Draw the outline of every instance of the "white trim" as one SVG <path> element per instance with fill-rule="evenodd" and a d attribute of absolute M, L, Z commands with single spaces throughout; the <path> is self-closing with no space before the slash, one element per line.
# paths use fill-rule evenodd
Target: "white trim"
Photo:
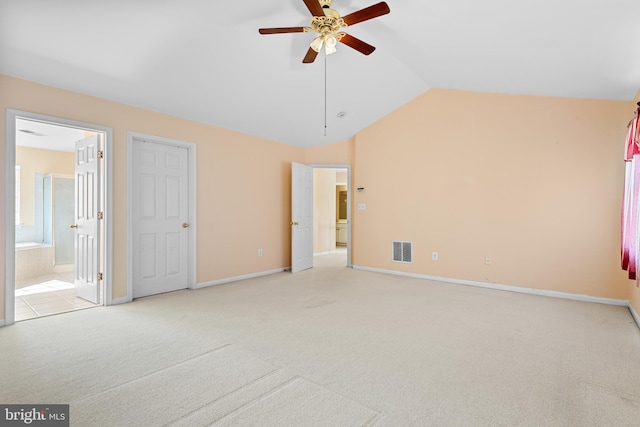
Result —
<path fill-rule="evenodd" d="M 5 161 L 5 268 L 5 277 L 4 281 L 5 289 L 5 301 L 3 326 L 7 326 L 13 324 L 15 320 L 15 205 L 15 146 L 15 120 L 16 112 L 12 110 L 6 110 L 6 117 Z"/>
<path fill-rule="evenodd" d="M 127 134 L 127 257 L 127 296 L 119 299 L 121 303 L 133 301 L 133 244 L 132 240 L 133 196 L 133 166 L 132 162 L 133 156 L 133 144 L 134 140 L 142 140 L 154 143 L 168 145 L 187 149 L 188 156 L 189 178 L 189 217 L 188 222 L 190 225 L 188 229 L 189 235 L 189 260 L 188 289 L 197 289 L 197 247 L 196 243 L 197 229 L 196 210 L 197 212 L 196 171 L 196 151 L 197 147 L 195 143 L 130 131 Z"/>
<path fill-rule="evenodd" d="M 126 175 L 127 173 L 127 213 L 126 234 L 127 238 L 126 243 L 127 270 L 126 297 L 119 298 L 125 303 L 132 302 L 133 300 L 133 283 L 132 270 L 133 266 L 132 253 L 133 249 L 132 234 L 133 190 L 132 175 L 133 143 L 133 135 L 128 131 L 127 136 Z"/>
<path fill-rule="evenodd" d="M 351 261 L 352 259 L 352 208 L 351 210 L 353 193 L 352 188 L 352 167 L 348 164 L 310 164 L 307 165 L 313 168 L 338 169 L 347 169 L 347 192 L 348 190 L 347 204 L 347 267 L 352 268 L 353 266 Z"/>
<path fill-rule="evenodd" d="M 111 304 L 109 305 L 119 305 L 128 303 L 132 302 L 132 299 L 127 296 L 125 297 L 123 297 L 111 299 Z"/>
<path fill-rule="evenodd" d="M 624 300 L 598 297 L 554 291 L 544 290 L 514 286 L 482 282 L 450 278 L 390 270 L 359 266 L 354 265 L 353 268 L 357 270 L 379 273 L 403 276 L 421 279 L 431 280 L 449 283 L 490 289 L 528 294 L 587 302 L 618 306 L 629 307 L 630 305 L 628 300 Z"/>
<path fill-rule="evenodd" d="M 277 269 L 238 276 L 222 279 L 206 282 L 200 283 L 196 285 L 196 289 L 200 289 L 212 286 L 215 286 L 235 282 L 265 276 L 279 273 L 287 271 L 287 268 L 279 268 Z"/>
<path fill-rule="evenodd" d="M 629 301 L 628 305 L 629 311 L 630 309 L 631 314 L 635 321 L 639 329 L 640 327 L 640 317 L 639 315 L 634 308 L 630 301 Z"/>
<path fill-rule="evenodd" d="M 112 130 L 108 128 L 105 144 L 103 148 L 104 154 L 103 161 L 104 177 L 103 196 L 104 204 L 103 208 L 105 221 L 104 225 L 105 229 L 105 234 L 104 245 L 105 250 L 103 262 L 104 262 L 103 284 L 105 288 L 103 303 L 106 306 L 114 305 L 112 282 L 113 278 L 113 215 L 113 162 L 112 158 L 113 148 Z"/>
<path fill-rule="evenodd" d="M 22 214 L 21 209 L 21 193 L 20 195 L 22 178 L 21 175 L 21 166 L 16 164 L 15 165 L 15 171 L 16 171 L 14 179 L 15 179 L 14 183 L 14 187 L 16 191 L 14 198 L 14 203 L 15 203 L 14 207 L 15 215 L 14 220 L 15 226 L 21 223 Z"/>
<path fill-rule="evenodd" d="M 104 230 L 105 234 L 102 244 L 103 256 L 103 291 L 102 300 L 104 305 L 110 305 L 112 293 L 112 206 L 113 202 L 112 193 L 112 129 L 108 127 L 13 109 L 6 109 L 6 135 L 5 144 L 6 148 L 5 169 L 5 288 L 5 313 L 4 326 L 12 325 L 15 320 L 15 183 L 15 175 L 14 170 L 16 141 L 15 122 L 17 118 L 82 129 L 103 133 L 105 137 L 103 149 L 104 155 L 104 173 L 105 177 L 102 198 L 102 206 L 106 221 Z"/>

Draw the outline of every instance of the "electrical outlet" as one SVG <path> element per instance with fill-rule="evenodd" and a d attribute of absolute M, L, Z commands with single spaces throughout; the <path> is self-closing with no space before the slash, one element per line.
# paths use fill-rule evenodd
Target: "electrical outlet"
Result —
<path fill-rule="evenodd" d="M 259 257 L 263 256 L 263 249 L 261 248 L 259 249 L 258 250 L 258 255 Z"/>
<path fill-rule="evenodd" d="M 439 256 L 438 252 L 432 252 L 432 260 L 436 261 L 438 260 L 438 256 Z"/>
<path fill-rule="evenodd" d="M 491 263 L 491 258 L 489 257 L 485 257 L 485 263 L 486 265 L 490 265 Z"/>

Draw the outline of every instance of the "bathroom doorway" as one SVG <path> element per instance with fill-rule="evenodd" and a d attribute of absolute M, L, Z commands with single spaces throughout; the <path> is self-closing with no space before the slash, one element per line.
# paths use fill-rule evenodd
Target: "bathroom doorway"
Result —
<path fill-rule="evenodd" d="M 12 301 L 14 322 L 103 305 L 103 296 L 104 246 L 99 243 L 105 236 L 104 221 L 94 221 L 97 232 L 86 238 L 87 233 L 77 228 L 87 228 L 88 211 L 95 211 L 97 219 L 104 219 L 105 168 L 98 165 L 104 157 L 106 131 L 47 120 L 27 114 L 25 118 L 17 115 L 13 118 L 15 141 L 15 176 L 14 189 L 15 225 L 13 243 L 13 280 L 6 282 L 13 290 Z M 89 163 L 96 163 L 87 174 L 85 170 Z M 95 292 L 87 294 L 87 286 Z"/>
<path fill-rule="evenodd" d="M 338 166 L 321 166 L 313 165 L 313 228 L 314 232 L 313 237 L 314 267 L 344 267 L 349 266 L 349 211 L 350 207 L 349 188 L 349 170 Z"/>

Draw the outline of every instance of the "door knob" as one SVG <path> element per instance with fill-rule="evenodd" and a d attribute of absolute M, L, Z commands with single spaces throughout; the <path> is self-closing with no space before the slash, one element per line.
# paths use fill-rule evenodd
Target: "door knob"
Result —
<path fill-rule="evenodd" d="M 296 226 L 300 224 L 297 222 L 290 222 L 290 225 L 295 225 Z"/>
<path fill-rule="evenodd" d="M 69 226 L 71 229 L 77 229 L 78 227 L 78 225 L 77 224 L 73 224 Z"/>
<path fill-rule="evenodd" d="M 183 223 L 182 226 L 182 228 L 188 228 L 189 226 L 189 224 L 187 223 Z"/>

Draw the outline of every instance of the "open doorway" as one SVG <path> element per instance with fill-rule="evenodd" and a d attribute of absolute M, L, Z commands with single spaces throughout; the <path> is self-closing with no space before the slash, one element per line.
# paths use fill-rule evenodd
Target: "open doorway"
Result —
<path fill-rule="evenodd" d="M 349 265 L 348 258 L 349 200 L 348 169 L 336 167 L 314 166 L 313 171 L 313 263 L 314 267 L 345 267 Z"/>
<path fill-rule="evenodd" d="M 7 116 L 8 126 L 8 149 L 7 167 L 15 168 L 14 180 L 7 183 L 7 213 L 13 220 L 14 227 L 7 230 L 7 245 L 6 310 L 8 323 L 97 306 L 105 304 L 108 243 L 105 220 L 107 182 L 104 161 L 106 145 L 110 138 L 110 130 L 103 128 L 33 114 L 10 111 Z"/>

